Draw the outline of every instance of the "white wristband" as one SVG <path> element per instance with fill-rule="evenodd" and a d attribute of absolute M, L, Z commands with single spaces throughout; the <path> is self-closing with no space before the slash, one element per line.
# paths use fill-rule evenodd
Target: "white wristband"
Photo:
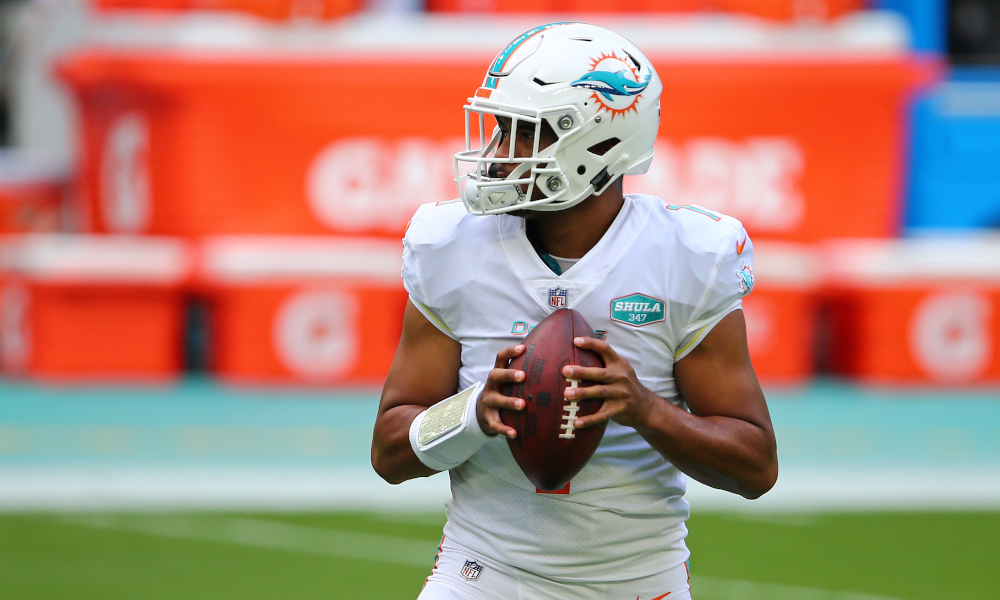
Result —
<path fill-rule="evenodd" d="M 439 471 L 448 470 L 457 466 L 464 462 L 482 447 L 491 438 L 482 429 L 479 424 L 476 411 L 479 395 L 484 387 L 482 383 L 477 383 L 465 390 L 436 404 L 418 415 L 411 424 L 409 431 L 409 439 L 412 447 L 419 460 L 426 466 Z"/>

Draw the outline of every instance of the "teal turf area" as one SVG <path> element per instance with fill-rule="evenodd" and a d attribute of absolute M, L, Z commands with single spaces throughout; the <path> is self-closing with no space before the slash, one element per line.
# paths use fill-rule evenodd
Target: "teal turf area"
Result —
<path fill-rule="evenodd" d="M 371 437 L 379 390 L 334 391 L 318 389 L 238 388 L 195 377 L 164 387 L 52 386 L 0 380 L 0 600 L 278 600 L 343 599 L 414 600 L 431 568 L 440 537 L 448 482 L 445 474 L 391 486 L 380 480 L 370 466 Z M 775 489 L 754 503 L 719 492 L 722 500 L 694 487 L 688 491 L 694 512 L 688 526 L 694 600 L 1000 600 L 1000 394 L 995 390 L 896 390 L 864 388 L 837 381 L 819 381 L 802 388 L 767 392 L 778 441 L 782 474 Z"/>
<path fill-rule="evenodd" d="M 102 600 L 142 598 L 172 600 L 339 599 L 373 598 L 406 600 L 415 598 L 432 564 L 444 517 L 438 514 L 372 513 L 127 513 L 25 513 L 0 515 L 0 598 Z M 1000 582 L 1000 513 L 880 513 L 764 515 L 707 513 L 694 516 L 689 523 L 695 600 L 873 600 L 880 599 L 937 600 L 944 598 L 988 600 L 998 597 Z"/>

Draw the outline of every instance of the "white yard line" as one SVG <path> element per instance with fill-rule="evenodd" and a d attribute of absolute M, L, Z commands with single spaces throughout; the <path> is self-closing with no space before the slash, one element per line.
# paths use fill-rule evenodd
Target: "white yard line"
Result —
<path fill-rule="evenodd" d="M 283 466 L 56 465 L 0 466 L 0 511 L 41 510 L 225 510 L 326 510 L 441 511 L 450 494 L 449 479 L 443 474 L 412 480 L 395 487 L 381 480 L 368 465 L 320 468 Z M 711 489 L 691 480 L 687 495 L 694 512 L 715 511 L 780 514 L 855 511 L 944 510 L 997 510 L 1000 506 L 1000 465 L 966 469 L 842 468 L 794 467 L 784 469 L 774 489 L 758 500 L 750 502 L 734 494 Z"/>
<path fill-rule="evenodd" d="M 380 479 L 371 466 L 317 467 L 240 465 L 187 466 L 177 465 L 19 465 L 0 467 L 0 511 L 43 510 L 67 511 L 204 510 L 351 510 L 443 510 L 444 503 L 450 496 L 449 480 L 445 474 L 408 481 L 395 487 Z"/>
<path fill-rule="evenodd" d="M 190 539 L 270 549 L 323 555 L 341 558 L 384 562 L 430 569 L 437 549 L 434 543 L 381 535 L 339 531 L 259 519 L 214 517 L 158 516 L 146 515 L 122 516 L 85 515 L 59 517 L 60 521 L 86 527 L 133 532 L 171 538 Z"/>
<path fill-rule="evenodd" d="M 58 516 L 61 522 L 92 528 L 125 531 L 171 538 L 190 539 L 359 560 L 367 560 L 430 569 L 436 551 L 434 543 L 383 535 L 348 532 L 251 518 L 210 516 L 205 517 L 144 515 L 112 516 L 96 515 Z M 859 593 L 775 584 L 769 584 L 694 575 L 692 579 L 692 596 L 698 600 L 903 600 L 899 598 Z"/>

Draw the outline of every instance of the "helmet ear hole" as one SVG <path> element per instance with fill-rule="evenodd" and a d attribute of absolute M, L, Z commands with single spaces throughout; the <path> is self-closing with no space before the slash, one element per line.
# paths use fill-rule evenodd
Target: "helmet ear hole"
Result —
<path fill-rule="evenodd" d="M 626 50 L 623 49 L 623 51 L 628 57 L 631 61 L 637 70 L 642 68 L 641 64 L 632 53 L 630 53 Z"/>
<path fill-rule="evenodd" d="M 586 167 L 583 165 L 579 165 L 577 168 L 577 173 L 580 175 L 584 175 L 586 172 Z"/>
<path fill-rule="evenodd" d="M 612 137 L 591 146 L 586 150 L 590 153 L 596 156 L 603 156 L 621 142 L 620 138 Z"/>

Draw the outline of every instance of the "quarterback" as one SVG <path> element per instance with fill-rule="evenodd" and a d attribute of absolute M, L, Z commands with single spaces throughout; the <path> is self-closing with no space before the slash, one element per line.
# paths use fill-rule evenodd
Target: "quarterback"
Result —
<path fill-rule="evenodd" d="M 529 600 L 538 598 L 596 600 L 689 600 L 686 477 L 753 499 L 767 492 L 777 479 L 776 445 L 766 403 L 749 358 L 741 301 L 753 288 L 752 244 L 739 221 L 696 206 L 676 206 L 647 195 L 623 195 L 622 176 L 645 173 L 653 157 L 662 85 L 649 60 L 632 43 L 611 31 L 582 23 L 557 23 L 529 29 L 501 51 L 466 107 L 466 149 L 454 157 L 460 200 L 421 206 L 404 236 L 403 279 L 409 295 L 400 343 L 383 391 L 373 438 L 372 465 L 390 484 L 449 470 L 452 490 L 440 551 L 419 600 Z M 525 373 L 506 366 L 526 349 L 518 343 L 534 325 L 562 306 L 576 309 L 595 330 L 596 337 L 577 338 L 573 343 L 603 355 L 605 368 L 564 367 L 564 376 L 596 385 L 565 390 L 567 399 L 605 398 L 598 413 L 575 420 L 578 429 L 609 421 L 604 438 L 586 467 L 561 490 L 541 493 L 519 469 L 504 440 L 517 434 L 501 422 L 499 410 L 523 410 L 523 400 L 502 395 L 504 385 L 525 380 Z"/>

